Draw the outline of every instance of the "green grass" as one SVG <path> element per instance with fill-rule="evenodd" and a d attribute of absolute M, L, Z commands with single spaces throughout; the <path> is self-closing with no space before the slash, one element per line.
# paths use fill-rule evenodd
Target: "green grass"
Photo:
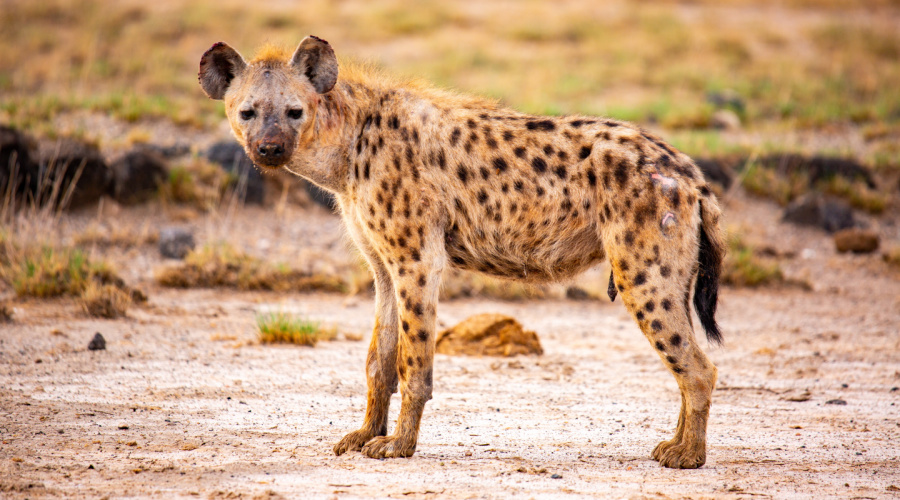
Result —
<path fill-rule="evenodd" d="M 215 41 L 226 40 L 247 56 L 265 40 L 294 46 L 304 34 L 317 33 L 332 42 L 339 54 L 371 59 L 397 73 L 422 77 L 457 89 L 494 96 L 524 111 L 554 113 L 601 113 L 678 128 L 704 127 L 711 112 L 704 95 L 711 90 L 733 89 L 747 101 L 745 124 L 780 123 L 787 127 L 826 128 L 837 123 L 897 123 L 900 98 L 900 37 L 886 9 L 897 7 L 889 2 L 762 0 L 752 3 L 741 0 L 695 2 L 694 15 L 684 15 L 684 5 L 667 0 L 547 3 L 528 1 L 505 4 L 426 1 L 411 3 L 398 0 L 330 2 L 317 0 L 298 6 L 254 4 L 233 0 L 186 2 L 163 0 L 156 2 L 85 0 L 8 0 L 0 16 L 0 120 L 34 128 L 63 111 L 85 109 L 108 113 L 127 122 L 160 117 L 188 125 L 212 128 L 222 120 L 222 104 L 205 99 L 195 82 L 199 57 Z M 776 6 L 781 23 L 769 23 Z"/>
<path fill-rule="evenodd" d="M 736 232 L 730 232 L 728 239 L 728 250 L 724 263 L 724 272 L 721 280 L 724 284 L 741 287 L 755 287 L 785 283 L 784 276 L 777 262 L 770 262 L 759 257 L 751 246 Z"/>
<path fill-rule="evenodd" d="M 257 315 L 256 319 L 259 337 L 261 343 L 286 343 L 313 346 L 320 340 L 332 340 L 336 335 L 336 328 L 323 328 L 320 322 L 314 321 L 282 312 L 271 312 Z"/>

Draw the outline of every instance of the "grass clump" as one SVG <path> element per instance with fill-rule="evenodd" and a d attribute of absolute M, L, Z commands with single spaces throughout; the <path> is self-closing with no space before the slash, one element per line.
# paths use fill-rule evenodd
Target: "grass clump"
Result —
<path fill-rule="evenodd" d="M 339 277 L 321 274 L 308 273 L 282 266 L 274 266 L 237 250 L 225 243 L 214 245 L 207 245 L 192 251 L 187 255 L 183 264 L 162 269 L 156 275 L 156 280 L 161 285 L 178 288 L 234 288 L 240 290 L 293 291 L 312 291 L 345 292 L 347 287 Z"/>
<path fill-rule="evenodd" d="M 769 262 L 760 257 L 749 244 L 745 242 L 741 236 L 735 233 L 731 233 L 728 238 L 728 250 L 724 262 L 724 270 L 721 281 L 725 284 L 741 287 L 754 287 L 784 283 L 785 279 L 779 265 L 775 262 Z"/>
<path fill-rule="evenodd" d="M 313 321 L 282 312 L 270 312 L 272 313 L 261 314 L 256 317 L 259 338 L 262 343 L 286 343 L 313 346 L 320 340 L 331 340 L 335 338 L 337 333 L 335 328 L 323 328 L 319 322 Z"/>
<path fill-rule="evenodd" d="M 105 262 L 91 262 L 81 250 L 70 248 L 55 248 L 48 246 L 33 248 L 26 248 L 10 256 L 8 261 L 0 264 L 0 275 L 15 291 L 17 295 L 43 298 L 67 295 L 80 295 L 91 282 L 112 283 L 120 284 L 121 280 Z"/>
<path fill-rule="evenodd" d="M 897 269 L 900 270 L 900 246 L 895 246 L 889 249 L 883 254 L 883 258 L 885 262 Z"/>
<path fill-rule="evenodd" d="M 771 199 L 783 206 L 808 191 L 809 187 L 808 176 L 802 173 L 793 173 L 787 176 L 780 174 L 774 169 L 763 166 L 753 161 L 748 161 L 745 167 L 741 179 L 742 184 L 747 191 L 758 196 Z"/>
<path fill-rule="evenodd" d="M 0 241 L 3 250 L 0 254 L 0 280 L 10 286 L 19 297 L 50 298 L 64 296 L 78 297 L 85 311 L 92 316 L 111 318 L 123 316 L 134 300 L 145 302 L 146 298 L 140 291 L 130 289 L 105 261 L 92 261 L 78 248 L 43 245 L 19 246 L 10 241 Z"/>
<path fill-rule="evenodd" d="M 113 319 L 124 316 L 132 301 L 131 294 L 116 286 L 107 284 L 105 285 L 94 282 L 90 282 L 80 296 L 80 301 L 85 312 L 91 316 Z"/>

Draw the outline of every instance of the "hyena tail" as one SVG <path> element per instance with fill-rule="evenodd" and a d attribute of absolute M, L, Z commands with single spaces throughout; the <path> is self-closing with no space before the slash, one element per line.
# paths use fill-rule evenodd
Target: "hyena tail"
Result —
<path fill-rule="evenodd" d="M 722 233 L 719 227 L 720 210 L 716 201 L 712 195 L 701 197 L 700 204 L 701 223 L 699 230 L 699 242 L 698 271 L 695 286 L 693 302 L 695 309 L 709 341 L 722 344 L 722 335 L 715 318 L 717 306 L 719 280 L 726 248 Z"/>

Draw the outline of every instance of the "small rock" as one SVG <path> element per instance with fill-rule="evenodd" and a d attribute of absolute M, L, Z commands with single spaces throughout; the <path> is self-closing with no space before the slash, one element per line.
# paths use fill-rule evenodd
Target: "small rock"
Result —
<path fill-rule="evenodd" d="M 439 333 L 436 344 L 436 352 L 447 354 L 456 354 L 478 356 L 513 356 L 519 354 L 542 354 L 543 350 L 535 332 L 523 330 L 522 326 L 514 318 L 504 315 L 487 313 L 473 316 L 451 328 Z"/>
<path fill-rule="evenodd" d="M 561 479 L 563 476 L 561 474 L 555 473 L 551 475 L 552 480 L 553 479 Z"/>
<path fill-rule="evenodd" d="M 710 127 L 716 129 L 730 131 L 739 130 L 741 127 L 741 122 L 739 117 L 735 112 L 728 109 L 721 109 L 714 112 L 710 118 Z"/>
<path fill-rule="evenodd" d="M 210 161 L 219 164 L 227 172 L 234 174 L 237 178 L 237 186 L 239 198 L 246 203 L 263 204 L 265 199 L 265 181 L 261 173 L 257 170 L 252 161 L 246 154 L 242 146 L 234 141 L 222 141 L 214 144 L 207 150 L 206 156 Z"/>
<path fill-rule="evenodd" d="M 96 332 L 94 336 L 89 343 L 87 347 L 90 351 L 102 350 L 106 350 L 106 342 L 104 338 L 100 332 Z"/>
<path fill-rule="evenodd" d="M 196 246 L 193 234 L 190 230 L 184 228 L 174 227 L 170 227 L 160 230 L 159 237 L 159 249 L 160 253 L 164 258 L 179 259 L 183 259 Z"/>
<path fill-rule="evenodd" d="M 828 232 L 833 232 L 848 228 L 855 227 L 856 223 L 852 210 L 845 202 L 834 199 L 828 199 L 817 193 L 808 193 L 791 202 L 785 209 L 782 216 L 782 221 L 803 225 L 818 227 Z"/>
<path fill-rule="evenodd" d="M 831 399 L 833 400 L 829 400 L 824 404 L 829 405 L 847 405 L 847 401 L 840 399 Z"/>
<path fill-rule="evenodd" d="M 124 204 L 134 204 L 146 201 L 156 194 L 159 186 L 166 179 L 167 173 L 166 163 L 161 156 L 146 149 L 140 148 L 131 151 L 111 164 L 113 175 L 112 196 L 118 202 Z"/>
<path fill-rule="evenodd" d="M 592 298 L 590 294 L 582 288 L 575 286 L 569 286 L 566 290 L 566 298 L 570 300 L 582 301 L 591 300 Z"/>
<path fill-rule="evenodd" d="M 880 240 L 878 235 L 875 231 L 857 228 L 848 228 L 835 233 L 833 237 L 837 251 L 843 253 L 847 252 L 860 253 L 871 253 L 878 249 Z"/>

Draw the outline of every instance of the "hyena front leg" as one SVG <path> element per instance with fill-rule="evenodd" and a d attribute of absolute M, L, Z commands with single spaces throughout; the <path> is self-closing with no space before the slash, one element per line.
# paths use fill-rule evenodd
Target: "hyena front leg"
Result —
<path fill-rule="evenodd" d="M 362 452 L 373 458 L 406 457 L 412 456 L 416 448 L 420 423 L 425 403 L 432 398 L 436 308 L 442 272 L 446 258 L 442 234 L 429 234 L 425 231 L 418 246 L 411 245 L 391 267 L 401 326 L 399 331 L 397 369 L 399 375 L 402 400 L 397 425 L 392 435 L 374 438 L 363 447 Z"/>
<path fill-rule="evenodd" d="M 374 437 L 387 435 L 387 421 L 391 395 L 397 391 L 397 342 L 399 322 L 394 287 L 389 271 L 377 254 L 365 245 L 360 246 L 375 274 L 376 308 L 376 320 L 366 361 L 366 375 L 368 388 L 366 414 L 361 428 L 346 435 L 334 447 L 334 454 L 340 455 L 349 450 L 358 451 Z"/>

